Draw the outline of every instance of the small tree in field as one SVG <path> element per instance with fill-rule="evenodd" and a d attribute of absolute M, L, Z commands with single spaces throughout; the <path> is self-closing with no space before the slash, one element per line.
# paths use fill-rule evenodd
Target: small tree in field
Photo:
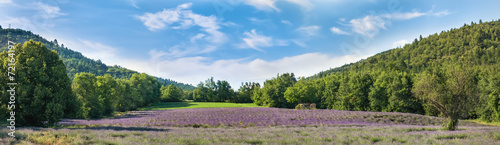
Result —
<path fill-rule="evenodd" d="M 474 108 L 474 104 L 477 102 L 478 96 L 478 91 L 476 81 L 475 82 L 473 71 L 466 69 L 461 66 L 449 66 L 442 69 L 422 73 L 417 80 L 412 91 L 416 96 L 418 98 L 433 106 L 435 108 L 441 113 L 443 117 L 447 118 L 446 122 L 442 125 L 448 130 L 455 130 L 458 125 L 458 119 L 467 116 L 469 111 Z"/>

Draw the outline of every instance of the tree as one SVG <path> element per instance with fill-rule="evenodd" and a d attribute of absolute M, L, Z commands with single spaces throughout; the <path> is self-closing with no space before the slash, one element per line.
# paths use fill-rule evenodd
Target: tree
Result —
<path fill-rule="evenodd" d="M 371 87 L 368 96 L 370 103 L 370 107 L 372 111 L 388 111 L 389 101 L 388 103 L 389 97 L 389 96 L 387 88 L 389 87 L 391 79 L 389 75 L 385 72 L 381 72 L 375 82 Z"/>
<path fill-rule="evenodd" d="M 48 50 L 41 42 L 36 42 L 31 40 L 21 44 L 19 43 L 15 45 L 15 55 L 10 55 L 6 52 L 0 53 L 1 71 L 6 73 L 5 75 L 0 75 L 1 86 L 2 90 L 9 90 L 11 86 L 16 88 L 16 105 L 14 109 L 16 117 L 16 125 L 23 126 L 51 126 L 59 122 L 62 117 L 66 117 L 73 118 L 78 116 L 80 104 L 71 90 L 71 85 L 69 80 L 66 75 L 66 68 L 63 63 L 59 58 L 57 52 Z M 13 86 L 4 85 L 8 82 L 7 74 L 8 70 L 15 73 L 15 82 L 19 85 Z M 8 69 L 11 58 L 15 58 L 15 70 Z M 8 102 L 9 97 L 2 97 L 2 102 Z M 6 96 L 7 91 L 2 91 L 2 95 Z"/>
<path fill-rule="evenodd" d="M 208 102 L 209 100 L 208 98 L 210 94 L 212 94 L 211 90 L 206 87 L 205 86 L 204 84 L 200 82 L 200 84 L 198 84 L 196 88 L 193 92 L 193 101 L 196 102 Z"/>
<path fill-rule="evenodd" d="M 232 98 L 234 94 L 234 90 L 230 88 L 232 87 L 230 85 L 227 81 L 222 81 L 218 80 L 216 84 L 216 87 L 215 92 L 218 99 L 219 100 L 214 100 L 212 101 L 220 102 L 224 102 L 224 101 L 232 99 Z"/>
<path fill-rule="evenodd" d="M 251 82 L 244 82 L 246 83 L 242 83 L 242 84 L 238 90 L 238 94 L 231 100 L 231 102 L 236 103 L 252 103 L 253 101 L 252 99 L 254 95 L 254 91 L 260 88 L 260 84 L 259 83 Z"/>
<path fill-rule="evenodd" d="M 102 108 L 100 100 L 99 102 L 99 97 L 96 91 L 96 83 L 97 79 L 94 74 L 88 73 L 77 73 L 73 81 L 72 87 L 74 92 L 78 98 L 82 103 L 83 104 L 82 109 L 83 110 L 82 114 L 84 118 L 89 119 L 97 118 L 101 117 L 103 111 Z"/>
<path fill-rule="evenodd" d="M 458 119 L 467 116 L 469 111 L 473 109 L 477 99 L 478 99 L 478 91 L 473 72 L 470 69 L 466 68 L 462 65 L 458 65 L 454 66 L 449 66 L 443 69 L 438 68 L 432 71 L 426 71 L 419 76 L 415 85 L 412 91 L 418 98 L 430 104 L 438 110 L 443 117 L 447 118 L 447 122 L 443 126 L 448 130 L 455 130 L 458 125 Z"/>
<path fill-rule="evenodd" d="M 369 110 L 370 104 L 368 97 L 370 90 L 370 86 L 372 86 L 372 81 L 370 76 L 366 73 L 362 73 L 352 72 L 348 76 L 344 76 L 341 84 L 339 88 L 339 97 L 341 101 L 339 105 L 336 105 L 336 109 L 346 110 L 350 110 L 363 111 Z"/>
<path fill-rule="evenodd" d="M 284 96 L 284 94 L 287 88 L 293 86 L 297 81 L 293 73 L 285 73 L 280 76 L 279 73 L 277 77 L 270 80 L 266 80 L 262 89 L 259 89 L 260 92 L 256 93 L 253 94 L 259 96 L 254 96 L 255 99 L 259 99 L 256 102 L 257 105 L 264 105 L 270 107 L 288 108 L 292 108 L 295 106 L 291 103 L 287 102 L 287 101 Z"/>
<path fill-rule="evenodd" d="M 129 80 L 123 79 L 117 79 L 117 95 L 119 96 L 116 105 L 115 103 L 115 108 L 119 111 L 126 111 L 133 110 L 140 106 L 141 104 L 141 95 L 137 90 L 136 88 L 132 87 L 132 85 Z"/>
<path fill-rule="evenodd" d="M 170 84 L 168 87 L 162 86 L 161 91 L 162 89 L 162 93 L 161 100 L 163 102 L 180 102 L 181 100 L 182 95 L 183 91 L 179 88 L 175 87 L 174 84 Z"/>
<path fill-rule="evenodd" d="M 479 100 L 478 104 L 486 104 L 486 105 L 482 107 L 478 107 L 476 110 L 481 119 L 487 121 L 500 121 L 500 74 L 498 73 L 499 69 L 498 68 L 500 67 L 493 67 L 493 68 L 486 70 L 486 74 L 485 74 L 480 82 L 480 85 L 479 85 L 481 93 L 480 102 Z"/>
<path fill-rule="evenodd" d="M 421 102 L 415 98 L 411 91 L 413 86 L 413 83 L 410 75 L 409 75 L 405 72 L 402 72 L 394 74 L 394 78 L 392 83 L 389 89 L 390 95 L 388 102 L 388 111 L 397 112 L 402 112 L 413 113 L 424 114 Z"/>
<path fill-rule="evenodd" d="M 288 87 L 284 94 L 284 96 L 288 102 L 295 104 L 304 103 L 314 103 L 318 104 L 320 100 L 319 96 L 318 98 L 320 92 L 317 89 L 311 81 L 307 81 L 304 79 L 300 79 L 302 80 L 298 82 L 292 87 Z"/>
<path fill-rule="evenodd" d="M 57 39 L 53 39 L 55 40 L 53 42 L 56 47 L 60 47 L 59 46 Z"/>
<path fill-rule="evenodd" d="M 320 108 L 325 108 L 332 109 L 334 106 L 337 101 L 338 103 L 338 97 L 337 95 L 340 84 L 339 77 L 338 75 L 331 75 L 322 80 L 317 80 L 324 84 L 324 88 L 322 92 Z"/>
<path fill-rule="evenodd" d="M 117 83 L 115 79 L 110 75 L 108 74 L 103 75 L 105 76 L 97 76 L 96 87 L 96 95 L 98 96 L 100 103 L 103 108 L 103 115 L 110 115 L 114 112 L 116 100 L 118 100 Z"/>
<path fill-rule="evenodd" d="M 145 106 L 159 101 L 160 99 L 161 93 L 160 88 L 161 90 L 161 85 L 157 80 L 157 79 L 144 73 L 140 73 L 142 74 L 133 74 L 131 78 L 130 79 L 131 87 L 133 87 L 137 89 L 141 96 L 141 102 L 140 106 Z"/>

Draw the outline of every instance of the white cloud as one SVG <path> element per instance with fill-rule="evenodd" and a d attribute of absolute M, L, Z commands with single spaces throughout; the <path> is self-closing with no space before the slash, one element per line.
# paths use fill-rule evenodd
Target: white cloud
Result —
<path fill-rule="evenodd" d="M 312 26 L 306 26 L 297 28 L 296 31 L 298 31 L 308 36 L 313 36 L 317 35 L 317 33 L 320 28 L 321 27 L 314 25 L 310 25 Z"/>
<path fill-rule="evenodd" d="M 55 18 L 66 14 L 60 12 L 60 8 L 56 6 L 52 6 L 41 2 L 38 2 L 34 3 L 35 7 L 33 8 L 37 8 L 39 11 L 43 12 L 45 17 L 50 18 Z"/>
<path fill-rule="evenodd" d="M 12 0 L 0 0 L 0 4 L 7 4 L 12 3 Z"/>
<path fill-rule="evenodd" d="M 208 53 L 216 50 L 217 46 L 225 43 L 228 39 L 225 34 L 218 30 L 221 28 L 217 17 L 212 15 L 210 16 L 206 16 L 194 13 L 190 9 L 193 3 L 187 3 L 179 5 L 175 8 L 169 9 L 165 9 L 162 11 L 154 13 L 144 13 L 146 14 L 135 16 L 142 21 L 147 28 L 151 31 L 156 31 L 169 28 L 174 29 L 189 29 L 195 26 L 199 26 L 201 32 L 191 37 L 187 40 L 169 48 L 168 52 L 163 53 L 168 56 L 177 57 L 183 57 L 187 55 L 194 54 Z"/>
<path fill-rule="evenodd" d="M 280 12 L 281 10 L 274 4 L 279 0 L 244 0 L 244 3 L 248 5 L 254 6 L 255 8 L 259 10 L 271 12 L 272 11 Z M 299 5 L 303 10 L 308 11 L 313 10 L 315 5 L 308 0 L 282 0 L 284 1 L 295 4 Z"/>
<path fill-rule="evenodd" d="M 105 45 L 101 43 L 96 42 L 92 42 L 88 40 L 84 40 L 80 39 L 78 40 L 84 45 L 85 49 L 80 49 L 79 52 L 80 52 L 86 56 L 93 59 L 99 59 L 106 63 L 110 63 L 112 64 L 117 63 L 112 61 L 116 60 L 116 55 L 117 49 L 113 47 Z"/>
<path fill-rule="evenodd" d="M 344 31 L 336 27 L 332 27 L 331 29 L 330 27 L 330 30 L 332 33 L 344 35 L 349 35 L 350 33 Z"/>
<path fill-rule="evenodd" d="M 380 29 L 386 29 L 386 25 L 390 24 L 391 19 L 392 20 L 407 20 L 429 15 L 436 16 L 442 16 L 447 15 L 450 13 L 446 10 L 441 12 L 435 13 L 433 13 L 431 9 L 431 11 L 425 12 L 418 12 L 418 11 L 403 13 L 395 13 L 376 15 L 370 15 L 366 16 L 363 18 L 353 19 L 349 21 L 349 22 L 352 27 L 352 31 L 356 33 L 364 35 L 368 37 L 372 38 L 378 33 Z"/>
<path fill-rule="evenodd" d="M 275 4 L 276 1 L 274 0 L 245 0 L 244 2 L 245 4 L 253 6 L 259 10 L 266 11 L 275 11 L 280 12 L 281 10 L 276 7 Z"/>
<path fill-rule="evenodd" d="M 367 36 L 371 38 L 378 33 L 379 29 L 386 29 L 385 26 L 386 22 L 379 16 L 374 16 L 370 15 L 360 19 L 353 19 L 349 22 L 351 23 L 353 32 L 354 32 Z"/>
<path fill-rule="evenodd" d="M 15 28 L 19 28 L 27 30 L 30 30 L 34 28 L 33 23 L 32 25 L 31 21 L 26 18 L 22 17 L 10 17 L 8 16 L 4 19 L 0 18 L 1 19 L 3 24 L 10 24 Z M 7 29 L 7 25 L 3 25 L 5 29 L 6 27 Z"/>
<path fill-rule="evenodd" d="M 220 27 L 216 17 L 212 15 L 210 16 L 205 16 L 198 14 L 194 13 L 190 10 L 186 10 L 192 6 L 192 3 L 188 3 L 177 6 L 175 9 L 164 9 L 163 11 L 155 13 L 146 13 L 142 15 L 135 17 L 139 18 L 150 31 L 155 31 L 163 29 L 177 23 L 179 25 L 170 27 L 174 29 L 188 29 L 194 26 L 198 26 L 202 28 L 200 30 L 210 34 L 203 38 L 208 42 L 220 44 L 225 42 L 227 38 L 223 33 L 219 31 Z"/>
<path fill-rule="evenodd" d="M 381 15 L 381 17 L 389 19 L 402 20 L 412 19 L 415 18 L 427 15 L 429 13 L 415 12 L 410 12 L 406 13 L 397 13 L 385 14 Z"/>
<path fill-rule="evenodd" d="M 291 41 L 299 46 L 304 48 L 308 46 L 304 41 L 305 40 L 299 40 L 295 39 Z"/>
<path fill-rule="evenodd" d="M 257 24 L 258 25 L 265 24 L 269 24 L 271 20 L 267 19 L 260 19 L 253 17 L 252 17 L 247 20 L 251 21 L 252 24 Z"/>
<path fill-rule="evenodd" d="M 135 17 L 139 18 L 150 31 L 154 31 L 162 29 L 164 29 L 167 24 L 171 24 L 175 22 L 177 22 L 181 20 L 181 14 L 183 9 L 187 9 L 186 8 L 187 5 L 180 5 L 175 9 L 164 9 L 163 11 L 155 13 L 144 13 L 146 14 L 139 16 Z M 189 6 L 191 5 L 190 3 Z"/>
<path fill-rule="evenodd" d="M 244 45 L 243 45 L 239 48 L 251 48 L 260 51 L 264 51 L 258 47 L 269 47 L 273 46 L 273 38 L 271 37 L 257 34 L 256 30 L 254 29 L 250 31 L 252 32 L 244 32 L 244 34 L 246 37 L 242 39 L 244 41 Z"/>
<path fill-rule="evenodd" d="M 140 9 L 137 5 L 137 1 L 135 0 L 127 0 L 128 4 L 133 7 L 139 9 Z"/>
<path fill-rule="evenodd" d="M 285 20 L 281 20 L 281 23 L 289 25 L 294 25 L 289 21 Z"/>
<path fill-rule="evenodd" d="M 309 11 L 313 9 L 314 7 L 314 5 L 308 0 L 285 0 L 285 1 L 297 4 L 303 8 L 304 10 Z"/>
<path fill-rule="evenodd" d="M 239 59 L 217 60 L 211 63 L 205 63 L 211 58 L 201 57 L 188 57 L 171 60 L 158 60 L 153 62 L 129 61 L 124 61 L 125 67 L 137 70 L 143 70 L 149 74 L 161 77 L 173 79 L 177 81 L 193 84 L 195 85 L 208 78 L 213 77 L 216 79 L 227 80 L 234 87 L 238 87 L 243 82 L 251 81 L 261 83 L 266 80 L 276 76 L 276 74 L 289 72 L 294 73 L 298 76 L 311 76 L 321 71 L 340 66 L 348 63 L 355 62 L 367 57 L 369 55 L 350 55 L 338 57 L 332 57 L 325 54 L 317 53 L 309 53 L 295 56 L 287 57 L 272 61 L 267 61 L 260 59 L 255 59 L 251 60 L 245 59 Z M 154 66 L 150 64 L 156 64 Z"/>
<path fill-rule="evenodd" d="M 393 42 L 392 48 L 401 47 L 402 47 L 406 44 L 410 43 L 410 41 L 404 40 L 401 40 Z"/>
<path fill-rule="evenodd" d="M 446 11 L 436 12 L 438 13 L 433 13 L 433 15 L 438 17 L 445 16 L 451 14 L 451 13 L 447 11 L 449 10 L 444 10 Z"/>

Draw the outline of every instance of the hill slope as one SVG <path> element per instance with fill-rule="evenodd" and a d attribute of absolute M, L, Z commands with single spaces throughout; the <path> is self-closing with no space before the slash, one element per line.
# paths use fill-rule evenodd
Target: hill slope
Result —
<path fill-rule="evenodd" d="M 423 74 L 435 74 L 442 78 L 452 72 L 445 72 L 452 67 L 459 67 L 464 72 L 472 74 L 467 82 L 473 83 L 473 87 L 478 89 L 471 97 L 478 102 L 473 105 L 474 110 L 465 113 L 467 118 L 481 118 L 485 120 L 500 120 L 500 72 L 500 20 L 490 22 L 466 24 L 460 28 L 433 34 L 425 38 L 421 37 L 414 40 L 412 44 L 408 44 L 401 48 L 397 48 L 385 51 L 358 62 L 321 72 L 306 79 L 302 79 L 287 89 L 281 103 L 286 99 L 290 101 L 295 101 L 293 105 L 307 102 L 319 104 L 319 108 L 343 110 L 368 111 L 403 112 L 434 115 L 439 115 L 439 111 L 434 108 L 432 104 L 417 98 L 413 92 L 419 91 L 416 87 Z M 451 90 L 439 92 L 439 94 L 448 95 L 452 93 L 462 92 L 455 88 Z M 454 82 L 438 82 L 447 86 L 453 86 Z M 264 100 L 280 100 L 264 96 Z M 458 77 L 451 77 L 458 81 Z"/>
<path fill-rule="evenodd" d="M 471 23 L 471 25 L 465 25 L 458 29 L 453 28 L 448 31 L 442 31 L 440 34 L 436 33 L 425 38 L 420 37 L 415 39 L 412 44 L 408 44 L 401 48 L 396 48 L 379 53 L 364 60 L 359 62 L 324 71 L 310 77 L 312 79 L 322 78 L 334 73 L 349 71 L 379 71 L 389 69 L 388 71 L 394 70 L 418 73 L 428 68 L 440 66 L 442 64 L 459 62 L 464 63 L 472 67 L 484 67 L 494 65 L 498 65 L 500 61 L 500 21 L 482 23 Z"/>
<path fill-rule="evenodd" d="M 89 72 L 94 74 L 98 76 L 101 76 L 105 74 L 109 74 L 114 77 L 123 79 L 130 78 L 133 74 L 138 72 L 124 68 L 120 66 L 108 66 L 99 60 L 95 60 L 88 58 L 84 56 L 79 52 L 69 49 L 62 44 L 58 44 L 57 40 L 49 41 L 38 35 L 31 32 L 20 29 L 0 29 L 0 51 L 3 51 L 7 49 L 7 40 L 13 41 L 18 43 L 22 43 L 31 39 L 42 42 L 48 49 L 57 51 L 60 57 L 63 61 L 66 66 L 68 77 L 72 80 L 76 73 L 85 72 Z M 173 80 L 156 77 L 160 83 L 166 86 L 173 84 L 177 87 L 184 89 L 191 90 L 195 88 L 191 85 L 185 84 L 174 81 Z"/>

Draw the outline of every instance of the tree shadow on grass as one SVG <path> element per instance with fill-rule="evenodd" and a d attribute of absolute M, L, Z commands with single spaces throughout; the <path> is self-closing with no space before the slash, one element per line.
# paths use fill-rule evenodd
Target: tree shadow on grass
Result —
<path fill-rule="evenodd" d="M 86 130 L 106 130 L 123 131 L 157 131 L 166 132 L 171 130 L 172 129 L 156 128 L 138 127 L 130 127 L 112 126 L 100 126 L 96 127 L 92 127 L 74 128 L 57 128 L 60 129 L 79 130 L 83 129 Z"/>

